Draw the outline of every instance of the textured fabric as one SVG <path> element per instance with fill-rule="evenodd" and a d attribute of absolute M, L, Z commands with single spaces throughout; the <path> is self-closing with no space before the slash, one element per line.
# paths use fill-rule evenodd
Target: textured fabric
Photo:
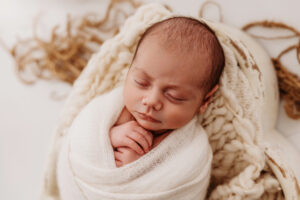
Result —
<path fill-rule="evenodd" d="M 86 106 L 75 119 L 62 146 L 62 150 L 59 157 L 58 168 L 58 183 L 62 200 L 101 199 L 111 200 L 124 199 L 156 200 L 165 199 L 199 200 L 205 198 L 206 193 L 210 177 L 212 154 L 205 131 L 197 122 L 197 115 L 187 125 L 175 130 L 169 135 L 155 148 L 135 161 L 119 168 L 115 165 L 113 150 L 108 135 L 110 127 L 114 124 L 123 107 L 122 88 L 124 87 L 119 87 L 106 94 L 97 97 Z"/>
<path fill-rule="evenodd" d="M 220 89 L 214 94 L 212 102 L 203 115 L 199 116 L 197 122 L 205 128 L 213 153 L 211 177 L 207 199 L 289 199 L 298 199 L 300 192 L 295 177 L 284 161 L 283 157 L 276 156 L 263 138 L 265 133 L 264 124 L 269 121 L 262 120 L 262 105 L 274 104 L 272 101 L 264 102 L 264 97 L 271 92 L 265 90 L 266 86 L 264 80 L 266 73 L 265 66 L 257 66 L 271 61 L 266 54 L 256 53 L 259 49 L 254 42 L 241 33 L 237 33 L 224 25 L 198 19 L 214 30 L 221 44 L 225 54 L 225 68 L 220 80 Z M 168 9 L 158 4 L 150 4 L 142 7 L 131 17 L 126 21 L 119 34 L 104 43 L 100 51 L 93 56 L 76 82 L 72 91 L 67 100 L 58 125 L 55 132 L 46 168 L 43 188 L 42 199 L 60 199 L 60 190 L 57 184 L 57 160 L 63 141 L 67 138 L 69 129 L 77 116 L 87 104 L 99 95 L 105 94 L 123 83 L 140 36 L 150 25 L 161 20 L 174 16 Z M 278 95 L 276 89 L 273 95 L 274 103 Z"/>

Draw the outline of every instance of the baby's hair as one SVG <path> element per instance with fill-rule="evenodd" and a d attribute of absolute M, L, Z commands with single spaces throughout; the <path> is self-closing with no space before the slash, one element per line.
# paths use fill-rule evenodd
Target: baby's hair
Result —
<path fill-rule="evenodd" d="M 218 82 L 224 67 L 225 59 L 223 50 L 213 30 L 203 23 L 195 19 L 188 17 L 184 17 L 180 16 L 166 19 L 153 24 L 143 33 L 137 45 L 136 50 L 134 54 L 133 61 L 137 54 L 140 44 L 147 38 L 151 36 L 157 36 L 169 50 L 178 49 L 184 53 L 190 53 L 194 56 L 194 52 L 203 53 L 210 59 L 209 64 L 207 68 L 209 76 L 199 83 L 199 87 L 205 88 L 205 94 L 212 89 Z"/>

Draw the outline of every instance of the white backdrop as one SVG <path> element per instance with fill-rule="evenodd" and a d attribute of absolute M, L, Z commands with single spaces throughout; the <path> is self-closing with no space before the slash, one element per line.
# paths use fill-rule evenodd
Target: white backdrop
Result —
<path fill-rule="evenodd" d="M 19 81 L 15 75 L 14 61 L 6 51 L 0 48 L 0 164 L 0 200 L 38 200 L 39 196 L 42 174 L 52 132 L 58 121 L 59 114 L 65 101 L 56 101 L 49 97 L 52 91 L 56 91 L 61 93 L 68 92 L 71 87 L 64 84 L 51 82 L 39 81 L 33 86 L 25 85 Z M 40 35 L 46 38 L 54 24 L 64 24 L 67 12 L 76 15 L 92 11 L 99 13 L 103 13 L 109 1 L 99 0 L 13 0 L 8 1 L 0 0 L 0 39 L 10 47 L 18 38 L 26 38 L 32 35 L 33 20 L 37 15 L 41 16 L 40 24 L 41 30 Z M 300 30 L 300 0 L 243 0 L 215 0 L 222 6 L 223 22 L 236 27 L 240 27 L 249 22 L 266 19 L 284 22 Z M 278 130 L 284 135 L 300 150 L 300 120 L 292 120 L 288 118 L 283 110 L 281 102 L 277 126 Z M 183 14 L 193 16 L 198 15 L 199 9 L 204 0 L 174 0 L 170 1 L 156 0 L 169 4 L 171 8 Z M 279 42 L 262 42 L 270 54 L 274 56 L 288 44 L 279 40 Z M 284 59 L 290 70 L 300 75 L 300 65 L 297 64 L 295 54 L 291 54 Z M 208 6 L 206 14 L 211 18 L 217 18 L 217 8 Z"/>

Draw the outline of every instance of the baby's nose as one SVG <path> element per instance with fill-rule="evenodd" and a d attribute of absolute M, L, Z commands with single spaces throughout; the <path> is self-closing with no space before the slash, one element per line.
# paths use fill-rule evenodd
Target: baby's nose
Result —
<path fill-rule="evenodd" d="M 152 91 L 153 92 L 149 92 L 149 94 L 144 97 L 142 101 L 142 104 L 148 107 L 146 108 L 148 109 L 152 108 L 158 111 L 162 109 L 162 102 L 160 101 L 159 94 L 158 92 Z"/>

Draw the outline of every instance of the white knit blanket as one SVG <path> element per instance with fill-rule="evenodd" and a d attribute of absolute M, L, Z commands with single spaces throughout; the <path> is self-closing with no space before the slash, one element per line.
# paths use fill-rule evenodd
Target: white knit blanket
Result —
<path fill-rule="evenodd" d="M 175 130 L 169 135 L 155 148 L 135 161 L 119 168 L 116 167 L 114 158 L 113 149 L 110 142 L 108 134 L 110 128 L 116 121 L 124 106 L 122 95 L 122 91 L 123 87 L 119 87 L 109 92 L 95 98 L 82 110 L 73 122 L 69 130 L 68 136 L 64 139 L 58 162 L 57 174 L 61 200 L 99 199 L 104 200 L 136 200 L 134 199 L 145 200 L 173 199 L 180 200 L 199 200 L 205 198 L 206 193 L 210 178 L 212 154 L 206 133 L 195 117 L 187 124 L 180 128 Z"/>

